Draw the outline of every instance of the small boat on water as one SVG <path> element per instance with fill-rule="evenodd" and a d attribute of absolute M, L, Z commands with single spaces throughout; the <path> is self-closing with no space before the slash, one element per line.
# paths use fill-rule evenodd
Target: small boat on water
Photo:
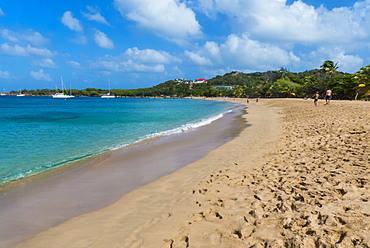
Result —
<path fill-rule="evenodd" d="M 108 93 L 103 95 L 102 94 L 101 98 L 115 98 L 115 95 L 110 95 L 112 94 Z"/>
<path fill-rule="evenodd" d="M 115 98 L 115 95 L 111 95 L 110 88 L 110 80 L 109 82 L 109 92 L 108 93 L 101 96 L 101 98 Z"/>
<path fill-rule="evenodd" d="M 22 94 L 21 90 L 20 89 L 19 94 L 15 95 L 18 97 L 22 97 L 26 95 L 24 94 Z"/>
<path fill-rule="evenodd" d="M 2 93 L 0 93 L 0 96 L 6 96 L 8 94 L 4 91 L 6 90 L 4 88 Z"/>
<path fill-rule="evenodd" d="M 55 93 L 55 94 L 51 96 L 54 98 L 65 99 L 69 98 L 73 98 L 76 96 L 71 95 L 67 95 L 63 93 Z"/>
<path fill-rule="evenodd" d="M 64 91 L 64 85 L 62 77 L 61 78 L 62 92 L 60 93 L 61 92 L 57 92 L 51 96 L 53 97 L 51 98 L 62 99 L 74 98 L 76 96 L 65 94 Z"/>

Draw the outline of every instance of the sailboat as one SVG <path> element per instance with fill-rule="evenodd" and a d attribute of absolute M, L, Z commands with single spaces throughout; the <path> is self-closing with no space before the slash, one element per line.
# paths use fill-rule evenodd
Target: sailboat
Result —
<path fill-rule="evenodd" d="M 18 95 L 17 93 L 17 97 L 22 97 L 26 95 L 24 94 L 22 94 L 21 89 L 20 90 Z"/>
<path fill-rule="evenodd" d="M 109 92 L 108 93 L 101 96 L 101 98 L 115 98 L 115 96 L 113 95 L 111 95 L 110 90 L 110 81 L 108 82 L 109 86 Z"/>
<path fill-rule="evenodd" d="M 62 99 L 74 98 L 76 96 L 65 94 L 64 91 L 64 87 L 63 78 L 61 77 L 62 93 L 58 92 L 57 92 L 53 95 L 52 96 L 53 98 Z"/>
<path fill-rule="evenodd" d="M 6 90 L 3 88 L 3 92 L 1 94 L 0 92 L 0 96 L 6 96 L 8 94 L 4 91 Z"/>

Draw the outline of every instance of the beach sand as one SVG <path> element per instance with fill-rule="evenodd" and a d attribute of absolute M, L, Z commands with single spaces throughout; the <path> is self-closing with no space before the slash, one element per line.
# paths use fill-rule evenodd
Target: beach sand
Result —
<path fill-rule="evenodd" d="M 117 150 L 105 153 L 62 166 L 31 176 L 0 185 L 0 247 L 11 247 L 18 243 L 30 238 L 37 234 L 74 217 L 101 209 L 110 205 L 124 195 L 137 188 L 173 172 L 186 165 L 198 160 L 211 151 L 231 140 L 235 137 L 245 128 L 246 122 L 240 117 L 245 111 L 244 105 L 235 105 L 232 112 L 225 113 L 223 117 L 214 121 L 210 124 L 191 130 L 193 131 L 143 141 Z"/>
<path fill-rule="evenodd" d="M 299 99 L 261 99 L 258 103 L 254 101 L 249 102 L 246 117 L 249 126 L 236 138 L 222 146 L 208 153 L 205 157 L 151 183 L 145 185 L 127 194 L 111 205 L 97 211 L 78 216 L 49 229 L 18 245 L 16 247 L 225 247 L 370 247 L 370 183 L 369 164 L 370 102 L 332 101 L 330 105 L 324 105 L 319 101 L 319 107 L 313 107 L 313 102 Z M 235 99 L 241 103 L 246 104 L 245 99 Z"/>

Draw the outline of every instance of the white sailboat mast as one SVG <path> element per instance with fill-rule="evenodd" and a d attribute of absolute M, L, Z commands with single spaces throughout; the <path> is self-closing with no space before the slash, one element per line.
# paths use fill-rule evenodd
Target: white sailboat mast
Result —
<path fill-rule="evenodd" d="M 64 96 L 64 88 L 63 79 L 61 75 L 61 80 L 62 92 Z"/>

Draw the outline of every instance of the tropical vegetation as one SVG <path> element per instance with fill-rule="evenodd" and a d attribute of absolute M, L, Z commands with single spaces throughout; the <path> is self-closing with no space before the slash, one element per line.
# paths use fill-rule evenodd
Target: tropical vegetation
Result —
<path fill-rule="evenodd" d="M 370 65 L 363 67 L 354 74 L 345 73 L 340 71 L 337 63 L 327 60 L 319 68 L 296 73 L 290 71 L 284 68 L 274 71 L 247 73 L 234 71 L 214 77 L 203 83 L 195 83 L 185 80 L 170 80 L 149 88 L 129 89 L 112 89 L 110 92 L 117 96 L 130 97 L 189 97 L 193 96 L 200 97 L 276 97 L 310 98 L 317 91 L 323 96 L 328 88 L 332 90 L 334 99 L 351 100 L 359 99 L 370 100 Z M 88 96 L 97 97 L 102 95 L 108 93 L 108 90 L 92 88 L 87 88 L 83 90 L 72 89 L 71 94 L 78 96 Z M 48 89 L 26 90 L 26 89 L 21 92 L 30 95 L 37 95 L 46 96 L 54 94 L 57 90 Z M 15 91 L 9 93 L 18 94 Z"/>

